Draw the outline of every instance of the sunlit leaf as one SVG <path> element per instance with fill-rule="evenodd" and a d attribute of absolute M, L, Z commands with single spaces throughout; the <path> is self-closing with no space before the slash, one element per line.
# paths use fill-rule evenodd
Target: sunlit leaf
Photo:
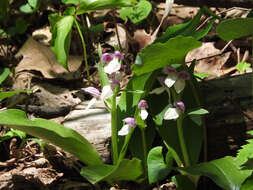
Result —
<path fill-rule="evenodd" d="M 180 36 L 173 38 L 169 39 L 166 43 L 157 43 L 150 45 L 145 48 L 138 54 L 142 64 L 140 65 L 133 65 L 132 69 L 133 71 L 136 75 L 140 75 L 145 73 L 154 71 L 155 70 L 166 66 L 170 64 L 181 64 L 185 61 L 185 57 L 189 51 L 196 48 L 201 46 L 201 42 L 199 42 L 193 38 L 191 37 L 185 37 Z"/>
<path fill-rule="evenodd" d="M 129 7 L 123 8 L 120 10 L 120 17 L 124 20 L 128 19 L 126 18 L 128 17 L 134 24 L 138 24 L 139 23 L 147 17 L 152 9 L 152 4 L 146 0 L 141 0 L 137 5 L 133 7 Z"/>
<path fill-rule="evenodd" d="M 206 176 L 210 178 L 218 185 L 222 188 L 228 190 L 240 190 L 242 183 L 251 175 L 252 171 L 253 170 L 240 170 L 240 167 L 237 161 L 234 157 L 225 157 L 223 158 L 204 163 L 185 168 L 178 168 L 178 170 L 181 170 L 186 172 L 192 175 L 195 175 Z"/>
<path fill-rule="evenodd" d="M 24 112 L 20 110 L 12 109 L 7 110 L 0 112 L 0 125 L 5 125 L 15 129 L 20 130 L 36 137 L 42 138 L 51 143 L 62 148 L 64 150 L 74 155 L 83 162 L 88 165 L 98 165 L 103 163 L 98 153 L 94 147 L 82 136 L 75 131 L 69 128 L 59 124 L 52 121 L 39 118 L 29 120 Z"/>
<path fill-rule="evenodd" d="M 87 1 L 81 2 L 80 6 L 77 12 L 77 14 L 82 14 L 91 11 L 100 10 L 109 9 L 120 8 L 125 7 L 134 6 L 136 2 L 136 0 L 94 0 L 89 2 Z"/>
<path fill-rule="evenodd" d="M 10 72 L 10 70 L 11 69 L 7 68 L 0 67 L 0 84 L 7 78 Z"/>
<path fill-rule="evenodd" d="M 72 26 L 74 21 L 74 17 L 70 15 L 68 16 L 59 16 L 55 14 L 51 14 L 49 17 L 49 19 L 51 27 L 51 31 L 53 36 L 52 40 L 51 45 L 52 50 L 55 52 L 57 60 L 64 68 L 68 70 L 67 61 L 67 60 L 69 53 L 71 38 Z"/>
<path fill-rule="evenodd" d="M 155 182 L 159 182 L 161 180 L 165 179 L 166 177 L 170 172 L 172 168 L 167 166 L 164 160 L 164 158 L 162 152 L 162 147 L 160 146 L 156 147 L 154 147 L 154 148 L 150 150 L 147 158 L 148 172 L 148 179 L 150 184 Z"/>

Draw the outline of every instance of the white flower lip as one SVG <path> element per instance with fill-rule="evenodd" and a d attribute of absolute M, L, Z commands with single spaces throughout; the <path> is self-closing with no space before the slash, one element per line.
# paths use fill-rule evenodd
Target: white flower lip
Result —
<path fill-rule="evenodd" d="M 116 57 L 114 57 L 104 68 L 104 72 L 108 74 L 111 74 L 116 72 L 120 70 L 121 66 L 121 65 L 118 58 Z"/>
<path fill-rule="evenodd" d="M 112 96 L 113 94 L 113 92 L 110 86 L 111 85 L 107 85 L 103 87 L 102 92 L 100 97 L 103 101 Z"/>
<path fill-rule="evenodd" d="M 118 135 L 120 136 L 124 136 L 128 134 L 130 133 L 128 132 L 130 132 L 132 127 L 131 126 L 126 124 L 126 125 L 123 126 L 120 130 L 119 132 L 118 130 Z"/>
<path fill-rule="evenodd" d="M 178 118 L 180 114 L 180 110 L 176 108 L 168 108 L 164 115 L 164 120 L 174 120 Z"/>
<path fill-rule="evenodd" d="M 168 74 L 168 75 L 165 80 L 164 83 L 168 88 L 170 88 L 174 85 L 178 78 L 177 74 L 175 72 L 171 72 L 169 73 Z"/>
<path fill-rule="evenodd" d="M 146 109 L 142 109 L 140 112 L 140 116 L 142 120 L 146 120 L 148 116 L 148 113 Z"/>

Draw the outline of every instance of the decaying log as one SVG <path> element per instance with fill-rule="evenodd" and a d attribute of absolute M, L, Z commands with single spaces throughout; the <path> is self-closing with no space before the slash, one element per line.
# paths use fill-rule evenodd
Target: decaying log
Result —
<path fill-rule="evenodd" d="M 175 3 L 180 4 L 192 6 L 200 6 L 204 5 L 212 7 L 226 8 L 237 7 L 252 8 L 253 6 L 253 0 L 175 0 Z"/>
<path fill-rule="evenodd" d="M 206 108 L 209 110 L 210 114 L 206 118 L 207 131 L 208 139 L 208 158 L 211 159 L 217 158 L 228 155 L 235 155 L 240 146 L 246 143 L 246 141 L 249 137 L 246 132 L 253 129 L 253 110 L 252 87 L 251 82 L 252 74 L 250 73 L 221 79 L 217 79 L 208 81 L 202 83 L 202 89 L 205 101 Z"/>
<path fill-rule="evenodd" d="M 253 129 L 253 101 L 251 91 L 251 74 L 245 74 L 236 76 L 217 79 L 202 82 L 201 86 L 205 103 L 205 107 L 210 113 L 206 118 L 208 141 L 208 158 L 213 159 L 229 155 L 235 155 L 239 147 L 247 142 L 246 141 L 249 137 L 246 132 L 247 131 Z M 108 147 L 110 135 L 110 114 L 104 107 L 102 102 L 98 102 L 91 110 L 84 110 L 85 104 L 78 109 L 71 112 L 65 120 L 64 125 L 68 126 L 76 130 L 91 142 L 98 150 L 104 159 L 105 160 L 109 159 L 109 151 Z"/>

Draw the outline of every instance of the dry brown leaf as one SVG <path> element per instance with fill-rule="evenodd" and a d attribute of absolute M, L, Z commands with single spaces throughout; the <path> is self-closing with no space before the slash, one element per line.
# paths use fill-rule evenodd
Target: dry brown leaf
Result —
<path fill-rule="evenodd" d="M 41 44 L 36 41 L 31 37 L 28 38 L 28 39 L 22 47 L 17 54 L 17 56 L 23 55 L 23 58 L 15 70 L 16 73 L 26 70 L 33 70 L 41 72 L 44 77 L 47 78 L 58 78 L 71 79 L 75 76 L 74 72 L 79 68 L 82 62 L 82 57 L 70 57 L 68 62 L 70 73 L 69 73 L 56 61 L 56 57 L 52 50 L 48 47 Z"/>
<path fill-rule="evenodd" d="M 139 50 L 145 47 L 151 43 L 152 43 L 151 35 L 146 33 L 147 32 L 143 29 L 139 29 L 135 31 L 134 34 L 133 40 L 136 42 L 137 42 L 139 49 Z"/>

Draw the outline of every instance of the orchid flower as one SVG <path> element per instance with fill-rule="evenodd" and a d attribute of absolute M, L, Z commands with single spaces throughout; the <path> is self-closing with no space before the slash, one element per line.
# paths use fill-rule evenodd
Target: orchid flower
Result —
<path fill-rule="evenodd" d="M 185 106 L 183 102 L 181 101 L 177 101 L 179 102 L 174 102 L 174 108 L 168 108 L 164 115 L 164 120 L 173 120 L 177 119 L 180 115 L 181 114 L 185 112 Z"/>
<path fill-rule="evenodd" d="M 86 110 L 90 109 L 92 105 L 94 105 L 97 100 L 100 99 L 104 101 L 108 98 L 112 96 L 113 94 L 113 92 L 110 86 L 111 85 L 107 85 L 103 87 L 102 92 L 102 93 L 97 89 L 93 87 L 82 88 L 82 90 L 83 90 L 93 96 L 93 97 L 89 102 L 85 110 Z"/>
<path fill-rule="evenodd" d="M 136 127 L 136 123 L 135 119 L 131 117 L 128 117 L 126 118 L 122 121 L 126 123 L 125 124 L 120 130 L 119 132 L 118 130 L 118 135 L 120 136 L 124 136 L 128 134 L 130 134 L 128 133 L 132 130 L 131 129 Z"/>
<path fill-rule="evenodd" d="M 118 51 L 115 51 L 114 54 L 112 54 L 106 53 L 102 55 L 101 61 L 107 63 L 107 64 L 104 68 L 104 72 L 108 74 L 111 74 L 116 72 L 120 70 L 121 66 L 121 59 L 122 61 L 124 57 L 125 56 Z"/>
<path fill-rule="evenodd" d="M 146 109 L 148 109 L 148 105 L 146 101 L 145 100 L 141 100 L 138 105 L 138 108 L 141 109 L 140 112 L 140 116 L 142 120 L 146 120 L 147 116 L 148 118 L 148 113 Z"/>

